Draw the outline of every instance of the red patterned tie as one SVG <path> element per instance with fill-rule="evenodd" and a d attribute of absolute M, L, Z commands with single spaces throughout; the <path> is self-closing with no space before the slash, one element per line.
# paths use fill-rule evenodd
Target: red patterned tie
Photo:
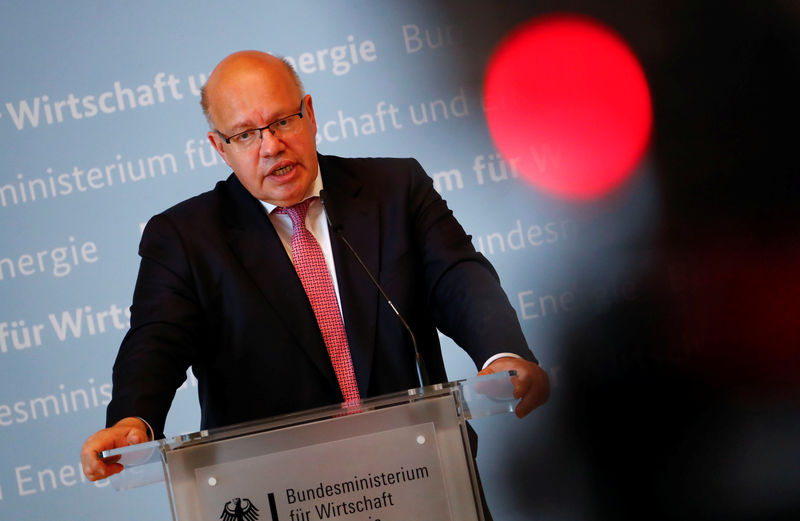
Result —
<path fill-rule="evenodd" d="M 333 284 L 321 248 L 314 237 L 305 225 L 308 208 L 313 198 L 309 198 L 294 206 L 285 208 L 276 208 L 276 212 L 289 215 L 294 225 L 291 240 L 291 252 L 295 268 L 310 302 L 333 366 L 345 402 L 351 403 L 359 400 L 359 394 L 348 343 Z"/>

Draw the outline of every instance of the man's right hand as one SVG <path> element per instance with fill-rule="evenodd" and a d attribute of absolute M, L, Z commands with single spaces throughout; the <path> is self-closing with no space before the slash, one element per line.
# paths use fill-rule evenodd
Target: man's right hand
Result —
<path fill-rule="evenodd" d="M 123 465 L 115 462 L 105 462 L 99 458 L 99 453 L 103 451 L 132 445 L 149 441 L 148 429 L 144 421 L 139 418 L 131 417 L 121 420 L 111 427 L 99 431 L 87 439 L 81 450 L 81 460 L 84 473 L 90 481 L 96 481 L 123 471 Z"/>

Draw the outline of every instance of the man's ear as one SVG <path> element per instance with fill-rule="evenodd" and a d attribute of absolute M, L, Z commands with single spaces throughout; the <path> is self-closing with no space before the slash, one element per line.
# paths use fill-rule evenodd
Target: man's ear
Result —
<path fill-rule="evenodd" d="M 305 109 L 306 117 L 308 117 L 312 125 L 313 130 L 315 135 L 317 130 L 312 100 L 311 95 L 306 95 L 305 100 Z"/>
<path fill-rule="evenodd" d="M 208 131 L 207 136 L 212 145 L 220 156 L 225 162 L 229 166 L 231 166 L 227 158 L 227 153 L 224 147 L 224 139 L 215 131 Z"/>

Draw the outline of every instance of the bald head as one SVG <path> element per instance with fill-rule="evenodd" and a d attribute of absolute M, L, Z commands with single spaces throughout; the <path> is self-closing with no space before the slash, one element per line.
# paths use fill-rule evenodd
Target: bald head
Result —
<path fill-rule="evenodd" d="M 269 81 L 283 81 L 291 82 L 297 91 L 297 99 L 303 98 L 304 90 L 301 80 L 292 65 L 286 59 L 278 57 L 259 51 L 248 50 L 234 53 L 226 57 L 215 67 L 206 83 L 201 90 L 201 106 L 204 114 L 211 128 L 216 128 L 213 108 L 217 99 L 226 96 L 226 92 L 242 84 L 243 80 L 251 79 L 257 79 L 259 75 Z"/>
<path fill-rule="evenodd" d="M 284 60 L 262 52 L 244 51 L 232 54 L 220 62 L 210 76 L 203 90 L 202 104 L 211 128 L 206 135 L 218 153 L 231 168 L 245 189 L 258 200 L 285 207 L 296 204 L 306 196 L 313 185 L 319 170 L 316 148 L 316 136 L 317 130 L 312 97 L 304 93 L 296 74 Z M 231 141 L 233 137 L 252 134 L 259 138 L 245 144 L 239 139 Z"/>

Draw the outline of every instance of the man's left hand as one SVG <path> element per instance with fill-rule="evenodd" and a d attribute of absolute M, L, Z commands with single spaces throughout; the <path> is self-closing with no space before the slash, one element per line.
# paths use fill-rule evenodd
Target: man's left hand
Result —
<path fill-rule="evenodd" d="M 520 358 L 504 357 L 496 360 L 477 374 L 486 375 L 504 371 L 516 370 L 518 374 L 511 379 L 514 389 L 514 398 L 522 398 L 515 409 L 515 414 L 520 418 L 524 417 L 537 407 L 543 404 L 548 400 L 550 392 L 549 379 L 545 371 L 537 364 Z"/>

